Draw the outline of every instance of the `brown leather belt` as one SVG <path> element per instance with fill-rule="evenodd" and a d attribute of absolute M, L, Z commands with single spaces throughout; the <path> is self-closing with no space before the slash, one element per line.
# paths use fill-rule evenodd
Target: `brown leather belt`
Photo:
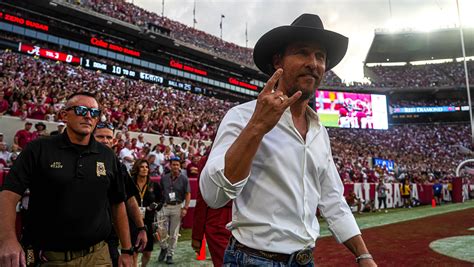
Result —
<path fill-rule="evenodd" d="M 106 245 L 107 244 L 103 241 L 85 249 L 80 250 L 66 251 L 42 251 L 40 252 L 42 256 L 44 256 L 47 260 L 52 261 L 63 261 L 68 262 L 77 258 L 83 257 L 98 250 Z"/>
<path fill-rule="evenodd" d="M 233 238 L 235 240 L 234 249 L 242 251 L 248 253 L 252 255 L 265 258 L 274 261 L 282 262 L 287 263 L 291 260 L 292 256 L 293 256 L 294 261 L 301 265 L 305 265 L 309 263 L 313 258 L 313 249 L 309 248 L 297 251 L 292 254 L 286 254 L 271 252 L 264 251 L 251 248 L 244 245 L 239 242 L 233 237 L 231 237 L 231 243 Z"/>

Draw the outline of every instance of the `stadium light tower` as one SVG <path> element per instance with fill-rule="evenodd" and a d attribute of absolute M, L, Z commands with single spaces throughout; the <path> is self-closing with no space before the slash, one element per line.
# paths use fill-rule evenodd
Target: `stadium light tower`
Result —
<path fill-rule="evenodd" d="M 223 35 L 223 19 L 226 17 L 222 14 L 221 13 L 220 28 L 220 37 L 222 41 Z"/>
<path fill-rule="evenodd" d="M 162 0 L 162 9 L 161 16 L 164 17 L 164 8 L 165 2 L 166 1 Z"/>
<path fill-rule="evenodd" d="M 460 35 L 461 41 L 461 45 L 463 57 L 464 67 L 465 73 L 466 87 L 467 93 L 468 107 L 470 116 L 471 132 L 471 145 L 474 145 L 474 124 L 472 110 L 469 81 L 468 70 L 466 58 L 465 47 L 463 33 L 462 24 L 459 5 L 459 0 L 456 0 L 457 9 L 459 24 Z"/>

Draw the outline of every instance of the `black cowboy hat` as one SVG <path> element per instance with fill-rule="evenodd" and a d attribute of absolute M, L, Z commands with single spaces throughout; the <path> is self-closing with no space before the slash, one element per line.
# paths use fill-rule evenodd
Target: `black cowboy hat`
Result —
<path fill-rule="evenodd" d="M 320 44 L 327 51 L 326 71 L 330 70 L 340 62 L 346 53 L 348 45 L 348 38 L 340 34 L 331 31 L 325 30 L 321 20 L 318 15 L 310 14 L 302 14 L 290 25 L 277 27 L 264 34 L 256 43 L 253 53 L 254 61 L 257 67 L 263 72 L 271 76 L 275 70 L 273 66 L 273 56 L 289 44 L 298 41 L 314 41 Z"/>
<path fill-rule="evenodd" d="M 44 131 L 46 129 L 46 125 L 42 122 L 37 122 L 35 125 L 35 127 L 38 131 L 38 127 L 42 126 Z"/>

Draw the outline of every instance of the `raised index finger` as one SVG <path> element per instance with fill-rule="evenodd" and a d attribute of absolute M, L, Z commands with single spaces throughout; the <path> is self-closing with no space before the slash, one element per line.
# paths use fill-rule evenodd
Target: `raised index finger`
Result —
<path fill-rule="evenodd" d="M 267 83 L 263 89 L 260 94 L 270 94 L 272 93 L 275 86 L 275 85 L 281 76 L 283 72 L 283 69 L 280 68 L 275 71 L 275 72 L 270 78 L 267 82 Z"/>

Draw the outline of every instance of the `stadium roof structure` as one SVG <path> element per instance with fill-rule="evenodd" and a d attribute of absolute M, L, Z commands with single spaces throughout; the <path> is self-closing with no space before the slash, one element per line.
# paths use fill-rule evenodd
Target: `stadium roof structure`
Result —
<path fill-rule="evenodd" d="M 442 59 L 450 59 L 462 57 L 461 41 L 459 28 L 452 28 L 448 29 L 443 29 L 427 32 L 404 31 L 395 33 L 387 31 L 376 31 L 372 43 L 365 60 L 365 64 L 372 63 L 403 62 L 420 61 Z M 463 28 L 463 33 L 465 45 L 466 56 L 474 56 L 474 28 Z"/>

